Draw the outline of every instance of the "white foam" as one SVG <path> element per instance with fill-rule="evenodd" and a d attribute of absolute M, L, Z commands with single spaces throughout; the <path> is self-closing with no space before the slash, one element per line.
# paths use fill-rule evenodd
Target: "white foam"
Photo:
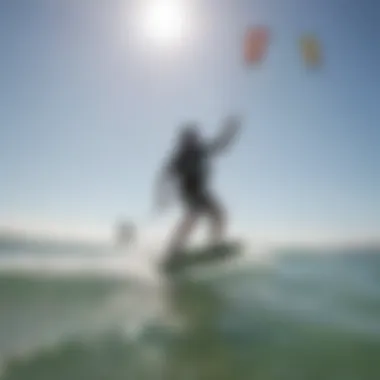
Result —
<path fill-rule="evenodd" d="M 158 265 L 162 257 L 162 253 L 159 248 L 139 247 L 130 252 L 107 252 L 103 254 L 85 255 L 77 255 L 72 253 L 52 255 L 31 253 L 15 254 L 6 254 L 0 255 L 0 273 L 29 275 L 41 277 L 74 276 L 84 277 L 89 276 L 93 277 L 130 279 L 151 284 L 160 284 L 164 281 L 158 269 Z M 246 247 L 242 255 L 225 263 L 215 263 L 196 268 L 197 277 L 213 277 L 213 273 L 230 272 L 247 265 L 271 265 L 271 256 L 267 250 L 257 247 Z"/>
<path fill-rule="evenodd" d="M 14 255 L 0 255 L 0 273 L 16 274 L 18 273 L 50 277 L 63 276 L 88 275 L 106 277 L 121 277 L 134 278 L 149 281 L 154 281 L 158 280 L 159 274 L 157 269 L 157 264 L 147 252 L 136 252 L 126 255 L 113 253 L 101 255 L 84 255 L 78 256 L 71 254 L 48 255 L 27 253 Z"/>

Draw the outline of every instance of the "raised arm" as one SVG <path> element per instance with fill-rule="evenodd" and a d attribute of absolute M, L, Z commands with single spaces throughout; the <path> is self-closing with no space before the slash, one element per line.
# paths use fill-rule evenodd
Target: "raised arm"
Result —
<path fill-rule="evenodd" d="M 208 147 L 209 151 L 213 154 L 217 154 L 222 152 L 232 143 L 240 129 L 241 123 L 240 118 L 233 116 L 229 116 L 224 122 L 221 130 L 218 136 L 214 140 L 210 142 Z"/>

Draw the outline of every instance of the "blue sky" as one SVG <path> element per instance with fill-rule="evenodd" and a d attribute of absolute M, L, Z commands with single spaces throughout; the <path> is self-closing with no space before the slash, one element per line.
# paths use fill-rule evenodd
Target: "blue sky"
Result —
<path fill-rule="evenodd" d="M 120 216 L 138 221 L 146 220 L 151 208 L 153 177 L 171 146 L 178 124 L 189 119 L 199 121 L 210 138 L 226 114 L 238 112 L 244 116 L 244 128 L 239 142 L 229 154 L 215 162 L 215 188 L 230 210 L 232 225 L 258 235 L 300 240 L 303 235 L 321 239 L 334 237 L 362 240 L 380 237 L 380 127 L 380 77 L 378 73 L 380 65 L 380 4 L 374 0 L 312 0 L 237 0 L 183 1 L 188 29 L 182 44 L 171 48 L 156 45 L 141 34 L 139 19 L 143 1 L 16 0 L 0 3 L 0 153 L 0 225 L 24 228 L 86 227 L 98 231 L 107 231 Z M 258 24 L 268 26 L 273 36 L 267 58 L 259 68 L 247 67 L 242 60 L 242 40 L 247 28 Z M 298 40 L 301 34 L 312 32 L 322 42 L 325 64 L 317 71 L 308 71 L 300 58 Z M 170 213 L 166 220 L 156 222 L 162 227 L 174 220 L 176 213 Z"/>

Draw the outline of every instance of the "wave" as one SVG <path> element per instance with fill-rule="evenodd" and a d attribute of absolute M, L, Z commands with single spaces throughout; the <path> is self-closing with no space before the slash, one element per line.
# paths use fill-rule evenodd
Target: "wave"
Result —
<path fill-rule="evenodd" d="M 31 268 L 25 263 L 25 272 L 12 271 L 20 267 L 3 267 L 0 277 L 0 300 L 1 312 L 0 335 L 0 355 L 4 362 L 2 380 L 67 379 L 119 379 L 123 378 L 170 379 L 186 378 L 233 379 L 248 378 L 271 379 L 320 378 L 375 379 L 380 370 L 380 365 L 377 359 L 380 349 L 380 295 L 379 278 L 374 267 L 380 256 L 369 252 L 361 252 L 354 255 L 329 254 L 300 255 L 298 251 L 274 254 L 270 261 L 260 266 L 258 261 L 244 261 L 214 271 L 213 275 L 200 271 L 172 283 L 141 281 L 118 273 L 126 273 L 125 264 L 137 268 L 147 259 L 151 268 L 155 268 L 150 259 L 139 257 L 134 265 L 130 257 L 112 256 L 103 259 L 111 262 L 109 270 L 102 258 L 90 263 L 82 258 L 72 263 L 65 257 L 46 263 L 43 271 Z M 54 272 L 53 276 L 39 276 L 47 270 Z M 75 272 L 79 266 L 83 272 Z"/>
<path fill-rule="evenodd" d="M 27 354 L 7 359 L 4 365 L 2 380 L 79 379 L 173 379 L 187 378 L 204 379 L 245 379 L 249 378 L 272 379 L 338 378 L 368 380 L 376 379 L 380 369 L 378 358 L 380 346 L 378 337 L 332 323 L 321 324 L 273 309 L 262 299 L 249 297 L 249 302 L 240 302 L 229 291 L 219 292 L 212 286 L 186 283 L 176 288 L 170 299 L 172 303 L 172 314 L 151 319 L 138 318 L 137 329 L 125 328 L 131 324 L 131 313 L 127 313 L 125 324 L 107 324 L 98 329 L 69 338 L 59 340 L 55 343 L 31 351 Z M 173 321 L 176 315 L 182 317 L 182 325 L 168 324 L 168 320 Z"/>

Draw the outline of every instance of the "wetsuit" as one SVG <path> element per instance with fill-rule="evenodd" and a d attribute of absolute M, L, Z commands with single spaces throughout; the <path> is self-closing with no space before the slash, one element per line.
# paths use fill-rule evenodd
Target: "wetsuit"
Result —
<path fill-rule="evenodd" d="M 180 198 L 185 207 L 190 211 L 195 212 L 208 212 L 213 210 L 215 202 L 209 190 L 209 154 L 210 154 L 208 146 L 199 144 L 195 146 L 184 147 L 177 152 L 173 157 L 169 165 L 170 172 L 178 180 Z"/>

